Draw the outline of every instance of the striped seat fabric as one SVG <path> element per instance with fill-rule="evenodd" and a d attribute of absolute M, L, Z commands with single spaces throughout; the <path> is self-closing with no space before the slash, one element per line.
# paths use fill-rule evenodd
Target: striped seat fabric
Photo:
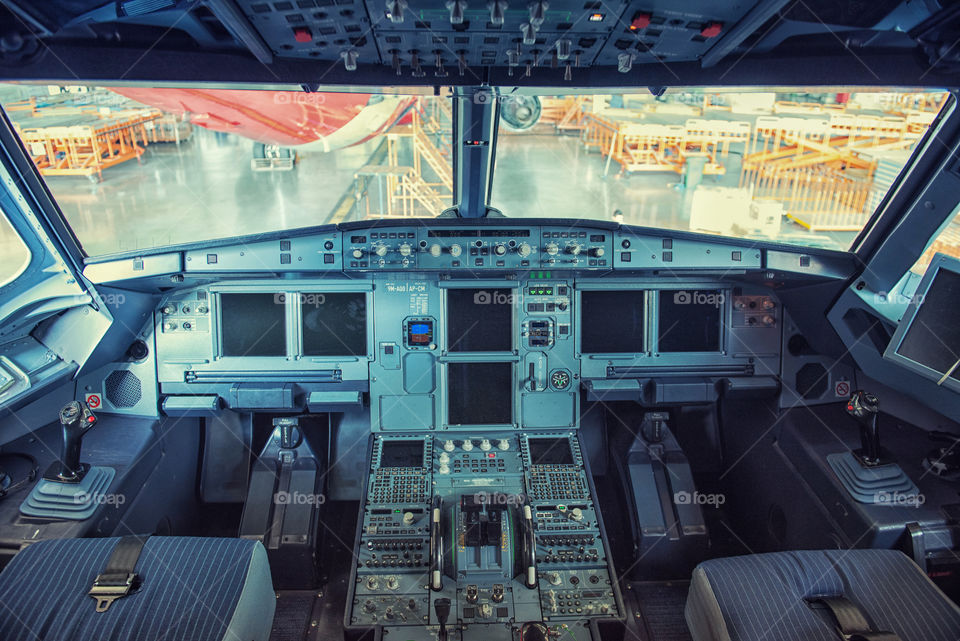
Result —
<path fill-rule="evenodd" d="M 135 569 L 143 584 L 138 590 L 113 602 L 106 612 L 96 613 L 96 601 L 87 594 L 98 574 L 102 572 L 119 538 L 51 540 L 35 543 L 18 553 L 0 575 L 0 640 L 14 641 L 268 641 L 276 602 L 265 550 L 259 542 L 236 539 L 170 537 L 150 537 L 145 544 Z"/>
<path fill-rule="evenodd" d="M 960 637 L 960 609 L 937 588 L 917 565 L 901 552 L 890 550 L 832 550 L 786 552 L 717 559 L 702 563 L 694 570 L 685 613 L 694 641 L 841 641 L 841 637 L 829 609 L 809 605 L 808 600 L 817 597 L 843 596 L 860 608 L 874 631 L 894 632 L 903 641 L 957 641 Z"/>

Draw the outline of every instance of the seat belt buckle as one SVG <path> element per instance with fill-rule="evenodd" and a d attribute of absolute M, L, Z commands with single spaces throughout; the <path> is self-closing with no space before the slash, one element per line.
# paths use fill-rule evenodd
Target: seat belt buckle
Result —
<path fill-rule="evenodd" d="M 126 596 L 130 593 L 137 578 L 136 573 L 128 573 L 125 578 L 116 575 L 104 577 L 104 575 L 98 575 L 88 594 L 97 601 L 96 612 L 106 612 L 114 601 L 118 599 Z"/>

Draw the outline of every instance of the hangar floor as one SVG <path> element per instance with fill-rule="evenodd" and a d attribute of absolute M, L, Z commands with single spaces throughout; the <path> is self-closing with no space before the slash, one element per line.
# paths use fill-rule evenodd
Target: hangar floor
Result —
<path fill-rule="evenodd" d="M 355 173 L 369 163 L 379 144 L 378 139 L 330 153 L 303 148 L 293 171 L 254 171 L 250 165 L 251 141 L 195 127 L 191 138 L 178 146 L 172 143 L 151 144 L 139 163 L 132 161 L 104 170 L 102 183 L 75 176 L 47 176 L 46 181 L 88 254 L 94 255 L 350 220 L 363 217 L 359 208 L 342 208 L 342 200 L 353 192 Z M 611 220 L 616 209 L 623 213 L 623 223 L 688 230 L 689 209 L 685 204 L 680 176 L 667 172 L 617 176 L 617 166 L 607 168 L 602 155 L 586 151 L 573 136 L 507 134 L 500 137 L 492 204 L 509 216 L 589 218 Z M 818 233 L 819 245 L 829 238 L 838 249 L 849 246 L 854 233 Z M 785 222 L 779 238 L 807 239 L 811 235 L 795 223 Z M 722 179 L 704 177 L 704 184 L 721 184 Z"/>

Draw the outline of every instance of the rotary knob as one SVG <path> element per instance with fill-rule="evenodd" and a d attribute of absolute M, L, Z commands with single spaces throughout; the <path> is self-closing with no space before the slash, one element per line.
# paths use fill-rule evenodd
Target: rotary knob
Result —
<path fill-rule="evenodd" d="M 385 245 L 376 245 L 375 251 L 376 255 L 380 257 L 386 256 L 390 249 Z"/>
<path fill-rule="evenodd" d="M 408 243 L 404 243 L 399 246 L 399 253 L 403 256 L 410 256 L 412 252 L 412 246 Z"/>
<path fill-rule="evenodd" d="M 364 255 L 364 251 L 361 249 L 353 249 L 352 252 L 352 257 L 356 259 L 361 259 Z"/>
<path fill-rule="evenodd" d="M 429 247 L 429 252 L 431 256 L 435 258 L 439 258 L 442 253 L 442 247 L 438 244 L 434 244 Z"/>
<path fill-rule="evenodd" d="M 408 511 L 403 514 L 403 523 L 406 525 L 412 525 L 415 521 L 415 515 L 411 512 Z"/>
<path fill-rule="evenodd" d="M 175 305 L 169 305 L 169 304 L 164 306 L 161 310 L 162 314 L 171 314 L 176 313 L 177 309 Z"/>
<path fill-rule="evenodd" d="M 369 590 L 373 591 L 379 589 L 379 579 L 375 576 L 369 576 L 366 582 L 366 586 Z"/>
<path fill-rule="evenodd" d="M 450 469 L 448 465 L 446 464 L 441 464 L 439 467 L 439 473 L 444 475 L 450 473 Z"/>
<path fill-rule="evenodd" d="M 532 250 L 530 245 L 525 242 L 519 244 L 517 248 L 517 252 L 522 258 L 526 258 L 530 255 Z"/>
<path fill-rule="evenodd" d="M 583 514 L 581 508 L 572 508 L 570 515 L 571 519 L 580 522 L 583 518 Z"/>
<path fill-rule="evenodd" d="M 764 325 L 767 326 L 773 326 L 775 323 L 775 318 L 771 315 L 764 315 L 761 320 Z"/>
<path fill-rule="evenodd" d="M 489 451 L 491 448 L 491 443 L 489 439 L 483 439 L 480 444 L 480 449 L 483 451 Z"/>
<path fill-rule="evenodd" d="M 462 253 L 462 247 L 458 244 L 454 244 L 449 247 L 449 251 L 452 257 L 459 257 Z"/>
<path fill-rule="evenodd" d="M 445 464 L 449 463 L 450 459 L 449 455 L 445 452 L 443 452 L 439 455 L 438 459 L 439 463 L 444 464 Z"/>
<path fill-rule="evenodd" d="M 562 579 L 558 572 L 552 572 L 548 574 L 548 580 L 551 585 L 561 585 Z"/>
<path fill-rule="evenodd" d="M 449 452 L 450 452 L 454 451 L 455 447 L 454 441 L 449 439 L 444 441 L 443 447 L 444 451 Z"/>
<path fill-rule="evenodd" d="M 508 439 L 500 439 L 498 443 L 498 447 L 501 451 L 505 451 L 509 449 L 510 445 L 510 444 Z"/>
<path fill-rule="evenodd" d="M 773 310 L 776 306 L 775 302 L 771 299 L 767 298 L 763 298 L 761 305 L 762 309 L 767 310 Z"/>
<path fill-rule="evenodd" d="M 462 445 L 462 449 L 465 451 L 471 451 L 475 448 L 474 447 L 472 440 L 468 440 L 470 439 L 464 441 Z"/>
<path fill-rule="evenodd" d="M 377 607 L 375 603 L 371 600 L 367 600 L 364 605 L 364 610 L 368 613 L 372 613 L 376 611 Z"/>
<path fill-rule="evenodd" d="M 575 256 L 581 254 L 581 246 L 575 243 L 567 246 L 565 251 L 570 254 Z"/>
<path fill-rule="evenodd" d="M 506 253 L 506 246 L 502 244 L 496 244 L 493 249 L 495 255 L 502 256 Z"/>
<path fill-rule="evenodd" d="M 559 246 L 555 243 L 551 242 L 546 245 L 545 250 L 547 254 L 552 255 L 556 255 L 559 251 Z"/>
<path fill-rule="evenodd" d="M 596 257 L 601 257 L 605 255 L 605 249 L 602 247 L 596 247 L 589 250 L 590 255 Z"/>
<path fill-rule="evenodd" d="M 178 324 L 176 322 L 170 321 L 172 322 L 166 322 L 164 325 L 165 330 L 170 331 L 176 330 L 178 328 Z"/>
<path fill-rule="evenodd" d="M 396 590 L 399 586 L 399 582 L 396 576 L 388 576 L 386 579 L 386 585 L 387 589 L 392 590 Z"/>

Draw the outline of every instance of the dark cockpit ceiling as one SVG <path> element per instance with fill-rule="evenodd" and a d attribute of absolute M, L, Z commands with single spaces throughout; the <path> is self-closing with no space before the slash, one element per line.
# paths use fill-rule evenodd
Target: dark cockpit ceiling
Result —
<path fill-rule="evenodd" d="M 796 1 L 776 0 L 722 2 L 604 1 L 575 0 L 418 2 L 405 0 L 213 0 L 206 2 L 175 0 L 142 1 L 56 0 L 40 3 L 5 0 L 4 43 L 0 55 L 7 78 L 133 81 L 194 81 L 302 85 L 307 89 L 330 86 L 388 86 L 483 85 L 522 87 L 661 87 L 692 85 L 821 84 L 948 86 L 958 55 L 949 47 L 955 39 L 958 10 L 936 3 Z"/>

